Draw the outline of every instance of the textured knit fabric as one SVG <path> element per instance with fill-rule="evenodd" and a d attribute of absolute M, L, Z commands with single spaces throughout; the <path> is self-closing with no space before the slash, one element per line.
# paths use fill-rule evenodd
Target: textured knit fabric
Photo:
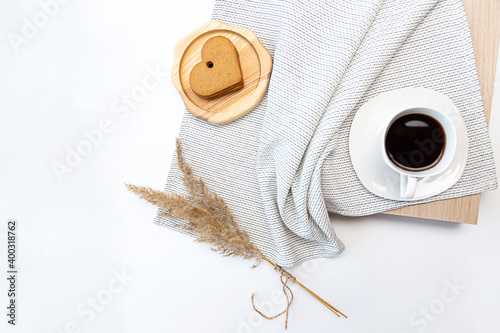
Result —
<path fill-rule="evenodd" d="M 273 261 L 284 266 L 291 266 L 310 258 L 335 256 L 345 248 L 333 229 L 335 218 L 330 219 L 328 212 L 353 216 L 368 215 L 414 204 L 474 194 L 497 187 L 491 147 L 485 120 L 468 23 L 460 0 L 324 0 L 306 1 L 216 0 L 213 17 L 231 25 L 246 27 L 254 31 L 273 57 L 273 69 L 268 92 L 258 107 L 244 117 L 225 125 L 214 125 L 185 112 L 179 136 L 185 157 L 197 176 L 202 177 L 210 188 L 224 198 L 240 226 L 247 230 L 253 242 Z M 348 135 L 353 116 L 362 104 L 380 93 L 409 86 L 429 88 L 446 94 L 456 104 L 464 119 L 469 135 L 469 153 L 466 168 L 458 183 L 446 191 L 431 198 L 411 203 L 384 199 L 368 191 L 358 179 L 349 158 Z M 165 189 L 185 194 L 174 157 Z M 173 221 L 157 216 L 156 223 L 169 227 Z"/>

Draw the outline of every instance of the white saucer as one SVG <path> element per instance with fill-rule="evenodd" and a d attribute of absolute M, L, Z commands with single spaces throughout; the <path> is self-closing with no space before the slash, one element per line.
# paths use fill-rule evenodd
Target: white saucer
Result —
<path fill-rule="evenodd" d="M 353 120 L 350 131 L 349 144 L 350 155 L 355 171 L 361 182 L 369 191 L 381 197 L 394 200 L 413 201 L 428 198 L 440 193 L 454 185 L 461 176 L 466 164 L 468 152 L 468 136 L 465 124 L 457 108 L 446 95 L 429 89 L 408 87 L 383 93 L 371 99 L 359 108 Z M 385 164 L 383 158 L 384 151 L 380 148 L 384 139 L 385 131 L 393 117 L 403 110 L 418 107 L 435 109 L 444 113 L 452 119 L 456 127 L 457 137 L 457 146 L 455 155 L 448 168 L 439 174 L 423 178 L 419 178 L 414 197 L 410 199 L 403 199 L 400 195 L 400 174 L 395 171 Z"/>

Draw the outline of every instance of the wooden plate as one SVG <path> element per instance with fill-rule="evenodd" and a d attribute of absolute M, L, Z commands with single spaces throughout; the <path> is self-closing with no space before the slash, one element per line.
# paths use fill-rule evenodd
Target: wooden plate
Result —
<path fill-rule="evenodd" d="M 172 70 L 172 79 L 188 110 L 195 116 L 215 124 L 224 124 L 240 118 L 252 110 L 259 104 L 267 89 L 272 67 L 272 59 L 269 53 L 251 30 L 244 28 L 231 26 L 219 21 L 214 20 L 209 22 L 187 35 L 176 44 L 174 55 L 174 62 Z M 195 94 L 190 86 L 189 75 L 193 67 L 201 61 L 201 48 L 208 39 L 215 36 L 223 36 L 231 40 L 239 53 L 241 67 L 244 83 L 244 88 L 211 100 L 202 98 Z"/>

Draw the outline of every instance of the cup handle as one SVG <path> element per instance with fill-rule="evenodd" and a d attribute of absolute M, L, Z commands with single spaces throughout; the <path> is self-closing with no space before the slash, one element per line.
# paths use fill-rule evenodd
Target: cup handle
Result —
<path fill-rule="evenodd" d="M 401 198 L 406 199 L 412 199 L 414 196 L 416 190 L 417 178 L 412 176 L 401 174 L 400 179 L 400 194 Z"/>

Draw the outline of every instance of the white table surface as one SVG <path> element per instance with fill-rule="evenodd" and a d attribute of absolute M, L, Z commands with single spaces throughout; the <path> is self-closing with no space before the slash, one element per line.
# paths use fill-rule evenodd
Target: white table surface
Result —
<path fill-rule="evenodd" d="M 45 21 L 38 1 L 2 1 L 0 5 L 0 212 L 0 305 L 0 332 L 274 332 L 283 330 L 283 318 L 267 321 L 257 316 L 251 307 L 250 294 L 255 291 L 257 299 L 276 311 L 282 308 L 270 298 L 280 287 L 278 274 L 265 264 L 251 271 L 249 262 L 221 257 L 183 235 L 152 224 L 156 209 L 125 190 L 124 182 L 163 188 L 184 106 L 169 78 L 174 44 L 179 38 L 210 19 L 212 1 L 108 0 L 69 1 L 52 10 L 52 16 Z M 290 313 L 288 332 L 499 332 L 500 292 L 500 240 L 500 190 L 483 194 L 477 226 L 382 215 L 359 218 L 333 217 L 336 231 L 346 245 L 346 251 L 337 258 L 307 263 L 292 270 L 302 282 L 348 315 L 349 319 L 338 319 L 302 290 L 296 290 Z M 6 222 L 12 218 L 18 219 L 18 274 L 17 326 L 7 325 Z M 498 166 L 500 162 L 500 82 L 497 78 L 491 122 L 492 139 Z M 60 169 L 60 180 L 54 170 L 54 162 L 63 164 L 71 150 L 79 148 L 89 154 L 78 160 L 73 157 L 71 169 Z M 12 33 L 22 36 L 25 19 L 32 21 L 34 16 L 40 26 L 34 30 L 24 29 L 29 38 L 16 40 Z M 125 100 L 132 92 L 144 100 L 126 107 Z M 85 131 L 94 133 L 95 144 L 85 146 Z M 157 68 L 164 72 L 155 81 L 146 77 Z M 100 139 L 94 130 L 100 127 L 107 131 Z M 141 88 L 145 79 L 150 91 Z"/>

